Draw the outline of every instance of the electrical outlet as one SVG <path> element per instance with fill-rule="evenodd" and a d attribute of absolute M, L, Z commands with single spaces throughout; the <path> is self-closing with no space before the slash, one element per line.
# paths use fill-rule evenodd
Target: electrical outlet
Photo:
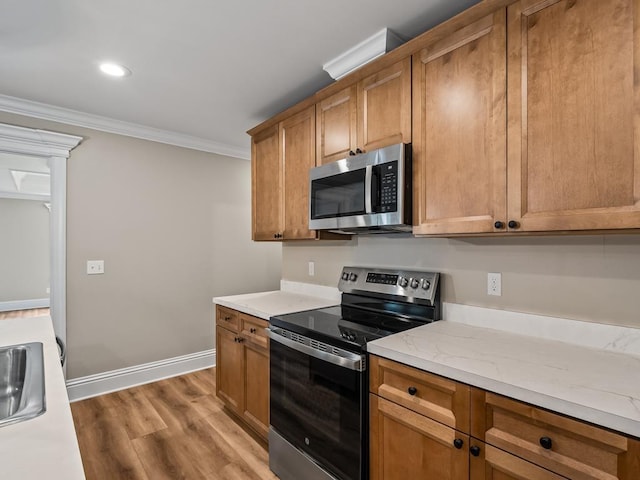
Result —
<path fill-rule="evenodd" d="M 309 261 L 308 264 L 308 275 L 310 276 L 314 276 L 315 274 L 315 264 L 313 261 Z"/>
<path fill-rule="evenodd" d="M 488 273 L 487 282 L 487 294 L 495 296 L 501 296 L 501 273 Z"/>
<path fill-rule="evenodd" d="M 104 261 L 102 260 L 95 260 L 91 261 L 87 261 L 87 273 L 88 275 L 97 274 L 104 274 Z"/>

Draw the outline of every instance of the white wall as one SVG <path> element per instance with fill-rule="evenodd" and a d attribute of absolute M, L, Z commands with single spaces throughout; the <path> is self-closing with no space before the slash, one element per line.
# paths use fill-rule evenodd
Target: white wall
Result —
<path fill-rule="evenodd" d="M 48 298 L 47 288 L 49 287 L 49 211 L 45 206 L 43 201 L 0 198 L 0 302 L 8 302 Z"/>
<path fill-rule="evenodd" d="M 281 245 L 272 243 L 255 243 L 250 240 L 250 162 L 137 139 L 7 114 L 0 113 L 0 122 L 79 135 L 85 139 L 72 153 L 68 163 L 67 212 L 67 321 L 68 375 L 70 379 L 214 348 L 214 311 L 212 300 L 214 296 L 278 289 L 281 272 Z M 105 260 L 105 275 L 86 275 L 86 260 Z"/>
<path fill-rule="evenodd" d="M 442 296 L 444 301 L 604 323 L 630 326 L 640 328 L 640 235 L 618 235 L 594 236 L 502 237 L 457 239 L 380 236 L 358 237 L 350 241 L 334 242 L 318 242 L 314 244 L 286 243 L 283 249 L 283 279 L 336 286 L 342 265 L 397 266 L 443 272 Z M 502 297 L 487 296 L 487 272 L 502 272 Z M 315 277 L 308 276 L 308 261 L 315 261 Z"/>

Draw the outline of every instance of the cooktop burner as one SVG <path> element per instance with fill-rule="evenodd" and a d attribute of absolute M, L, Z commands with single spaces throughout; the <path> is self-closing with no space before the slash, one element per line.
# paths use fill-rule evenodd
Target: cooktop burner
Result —
<path fill-rule="evenodd" d="M 344 267 L 338 287 L 343 292 L 341 305 L 337 306 L 275 316 L 270 319 L 271 324 L 328 344 L 354 351 L 365 351 L 367 342 L 440 319 L 439 274 L 433 273 L 401 270 L 371 269 L 356 267 Z"/>

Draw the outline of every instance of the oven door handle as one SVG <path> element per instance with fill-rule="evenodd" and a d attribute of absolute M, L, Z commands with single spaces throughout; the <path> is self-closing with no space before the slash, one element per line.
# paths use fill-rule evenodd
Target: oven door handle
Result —
<path fill-rule="evenodd" d="M 316 349 L 316 348 L 298 342 L 285 337 L 267 328 L 266 330 L 270 339 L 276 342 L 302 353 L 327 362 L 355 371 L 365 371 L 365 362 L 363 356 L 354 353 L 343 351 L 344 356 L 342 356 Z M 303 338 L 307 338 L 300 335 L 299 336 Z"/>

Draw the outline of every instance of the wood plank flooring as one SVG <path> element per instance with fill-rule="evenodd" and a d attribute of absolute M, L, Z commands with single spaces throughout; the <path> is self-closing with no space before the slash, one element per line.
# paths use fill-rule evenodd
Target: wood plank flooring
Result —
<path fill-rule="evenodd" d="M 235 422 L 223 408 L 223 404 L 215 395 L 215 369 L 213 368 L 73 403 L 71 407 L 87 480 L 109 480 L 132 479 L 152 480 L 161 479 L 253 480 L 278 479 L 268 468 L 268 455 L 264 446 Z"/>
<path fill-rule="evenodd" d="M 31 309 L 8 311 L 0 312 L 0 320 L 2 320 L 19 317 L 22 318 L 40 316 L 45 316 L 50 314 L 50 308 L 38 308 L 36 309 Z"/>

